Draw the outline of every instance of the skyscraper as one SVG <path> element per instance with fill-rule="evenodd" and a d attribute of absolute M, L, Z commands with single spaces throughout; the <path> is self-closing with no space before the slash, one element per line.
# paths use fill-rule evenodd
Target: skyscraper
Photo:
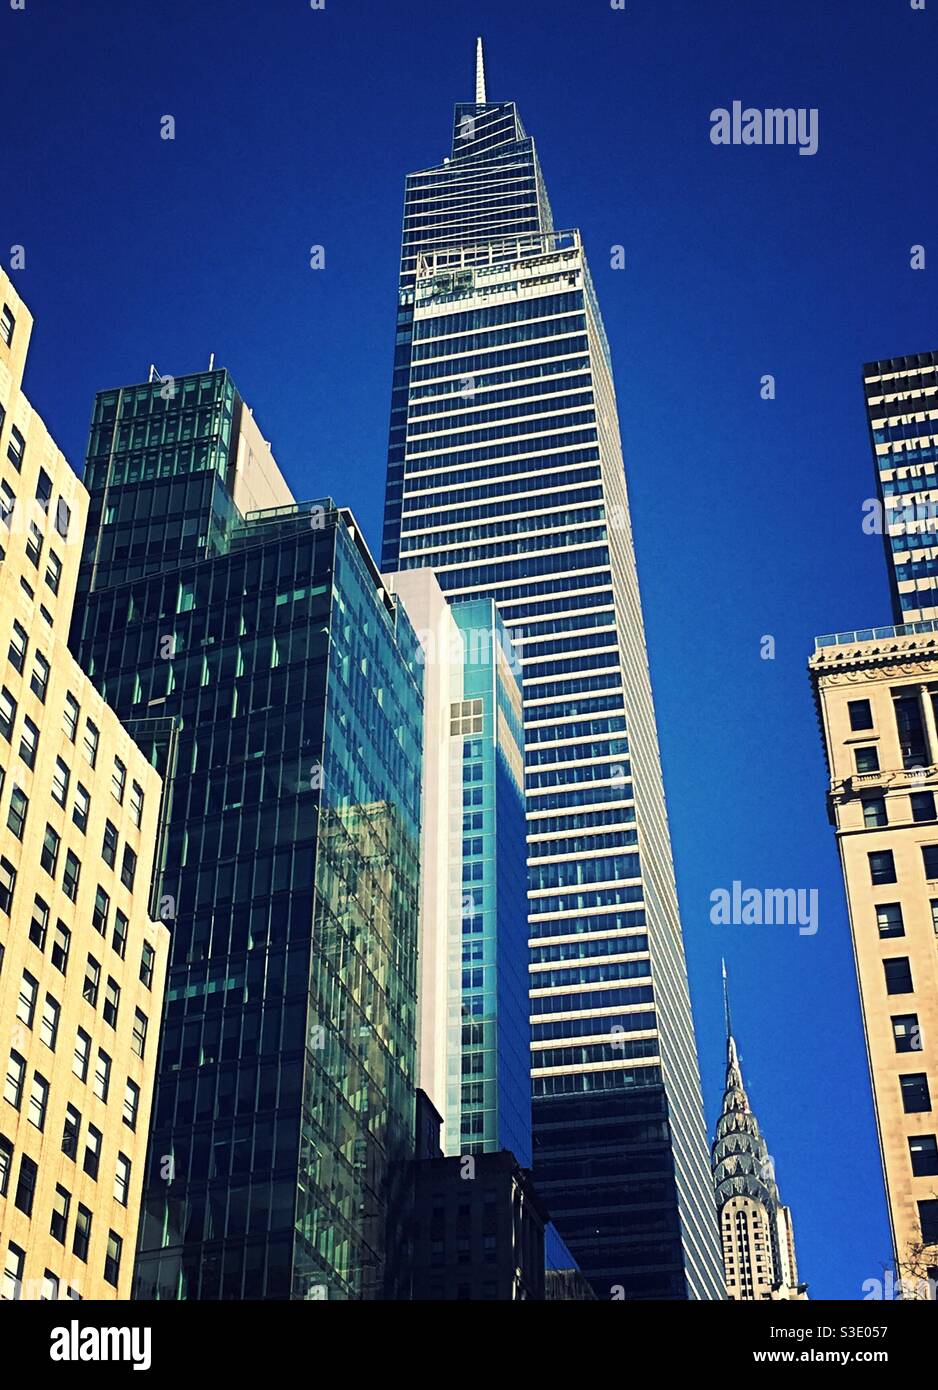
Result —
<path fill-rule="evenodd" d="M 805 1287 L 798 1283 L 791 1210 L 781 1202 L 773 1162 L 746 1093 L 726 995 L 727 1064 L 723 1104 L 712 1149 L 712 1166 L 720 1223 L 727 1290 L 732 1299 L 740 1301 L 805 1299 Z"/>
<path fill-rule="evenodd" d="M 938 503 L 934 499 L 938 475 L 938 351 L 867 363 L 863 372 L 868 422 L 875 464 L 881 526 L 885 544 L 895 623 L 904 624 L 938 618 Z"/>
<path fill-rule="evenodd" d="M 150 917 L 150 877 L 156 848 L 162 786 L 157 772 L 69 652 L 67 641 L 89 497 L 21 389 L 33 319 L 5 273 L 0 269 L 0 839 L 0 1210 L 0 1299 L 126 1299 L 130 1293 L 169 943 L 166 926 Z"/>
<path fill-rule="evenodd" d="M 412 625 L 385 588 L 351 515 L 330 501 L 296 504 L 226 370 L 103 392 L 96 398 L 86 472 L 94 521 L 84 553 L 84 603 L 73 635 L 95 685 L 129 718 L 157 712 L 178 722 L 177 752 L 168 779 L 168 828 L 157 893 L 174 904 L 169 978 L 135 1287 L 138 1298 L 359 1299 L 381 1294 L 393 1174 L 413 1152 L 422 678 Z"/>
<path fill-rule="evenodd" d="M 537 152 L 513 102 L 489 102 L 479 44 L 475 101 L 456 105 L 451 156 L 407 177 L 388 464 L 383 564 L 386 570 L 432 566 L 451 603 L 482 597 L 494 600 L 523 660 L 535 1165 L 536 1182 L 563 1236 L 601 1298 L 719 1298 L 724 1296 L 699 1081 L 609 351 L 579 231 L 555 231 Z"/>

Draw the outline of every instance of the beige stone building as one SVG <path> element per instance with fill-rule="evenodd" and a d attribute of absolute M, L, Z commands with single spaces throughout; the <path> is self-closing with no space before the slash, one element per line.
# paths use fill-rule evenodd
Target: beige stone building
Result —
<path fill-rule="evenodd" d="M 150 920 L 148 900 L 160 812 L 161 780 L 70 655 L 67 645 L 88 496 L 21 390 L 32 319 L 6 274 L 0 271 L 0 1078 L 0 1298 L 129 1298 L 169 940 L 167 926 Z"/>
<path fill-rule="evenodd" d="M 829 814 L 836 833 L 845 882 L 894 1247 L 896 1279 L 903 1282 L 905 1297 L 935 1297 L 938 1283 L 938 819 L 936 813 L 938 790 L 938 623 L 933 621 L 819 637 L 810 665 L 830 775 Z"/>

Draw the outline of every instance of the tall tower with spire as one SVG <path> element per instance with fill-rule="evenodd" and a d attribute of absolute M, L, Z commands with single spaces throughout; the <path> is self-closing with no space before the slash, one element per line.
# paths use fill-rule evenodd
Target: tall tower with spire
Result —
<path fill-rule="evenodd" d="M 601 1299 L 725 1298 L 682 935 L 675 886 L 609 347 L 579 230 L 556 230 L 538 155 L 514 102 L 491 99 L 480 40 L 476 45 L 475 100 L 456 104 L 451 153 L 406 178 L 382 564 L 386 572 L 431 567 L 449 601 L 493 599 L 521 657 L 527 829 L 530 1032 L 516 1043 L 530 1054 L 536 1182 L 565 1241 Z M 449 965 L 461 1007 L 462 1057 L 449 1076 L 454 1100 L 464 1097 L 463 1153 L 494 1138 L 474 1128 L 473 1097 L 486 1090 L 484 1050 L 493 1046 L 495 981 L 505 962 L 488 953 L 461 905 L 471 889 L 473 846 L 493 807 L 494 787 L 464 786 L 462 814 L 453 829 L 468 860 L 450 895 L 447 938 L 463 945 Z"/>
<path fill-rule="evenodd" d="M 744 1301 L 806 1299 L 806 1287 L 798 1283 L 791 1210 L 782 1204 L 775 1177 L 774 1165 L 745 1091 L 732 1025 L 725 963 L 723 969 L 727 1048 L 727 1065 L 723 1107 L 712 1149 L 712 1167 L 719 1215 L 727 1290 L 731 1299 Z"/>

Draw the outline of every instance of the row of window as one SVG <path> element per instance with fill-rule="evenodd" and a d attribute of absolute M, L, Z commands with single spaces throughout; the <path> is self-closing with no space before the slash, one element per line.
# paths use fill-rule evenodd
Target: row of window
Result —
<path fill-rule="evenodd" d="M 871 882 L 874 886 L 894 883 L 898 882 L 895 867 L 894 854 L 891 848 L 868 852 Z M 938 881 L 938 844 L 921 845 L 924 875 L 928 881 Z"/>
<path fill-rule="evenodd" d="M 19 1052 L 12 1048 L 4 1081 L 4 1098 L 18 1113 L 21 1109 L 25 1091 L 27 1062 Z M 80 1027 L 77 1031 L 73 1055 L 72 1072 L 83 1084 L 87 1084 L 91 1059 L 91 1037 Z M 106 1104 L 110 1090 L 112 1058 L 99 1047 L 92 1082 L 92 1094 Z M 128 1077 L 123 1102 L 122 1122 L 135 1132 L 139 1106 L 140 1088 Z M 67 1111 L 73 1120 L 77 1117 L 76 1137 L 80 1129 L 81 1115 L 71 1104 Z"/>
<path fill-rule="evenodd" d="M 24 1289 L 23 1274 L 25 1262 L 25 1252 L 13 1242 L 9 1242 L 0 1291 L 0 1300 L 17 1300 L 22 1298 Z M 87 1262 L 92 1223 L 92 1214 L 84 1205 L 78 1204 L 73 1242 L 73 1253 L 83 1262 Z M 123 1245 L 122 1238 L 109 1229 L 104 1269 L 104 1279 L 116 1288 L 119 1282 Z M 45 1300 L 57 1300 L 61 1297 L 59 1277 L 46 1268 L 43 1279 L 41 1298 Z M 66 1292 L 69 1298 L 81 1298 L 76 1289 L 69 1287 Z"/>

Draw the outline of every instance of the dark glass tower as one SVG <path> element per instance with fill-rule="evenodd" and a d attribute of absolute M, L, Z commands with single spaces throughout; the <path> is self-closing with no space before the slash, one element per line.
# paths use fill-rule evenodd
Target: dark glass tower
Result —
<path fill-rule="evenodd" d="M 176 722 L 176 752 L 167 792 L 167 827 L 155 896 L 173 932 L 135 1286 L 140 1299 L 368 1298 L 380 1294 L 385 1276 L 385 1232 L 395 1173 L 412 1152 L 422 696 L 415 634 L 384 586 L 350 515 L 330 502 L 295 505 L 226 371 L 179 379 L 170 394 L 157 382 L 98 395 L 86 473 L 92 504 L 74 649 L 103 695 L 127 720 L 157 716 Z"/>
<path fill-rule="evenodd" d="M 579 232 L 555 230 L 535 147 L 512 102 L 488 102 L 479 53 L 475 102 L 457 105 L 451 156 L 407 177 L 385 514 L 384 567 L 398 571 L 430 566 L 453 604 L 481 596 L 495 601 L 523 662 L 535 1177 L 557 1226 L 600 1297 L 716 1299 L 724 1293 L 694 1037 L 609 351 Z"/>

